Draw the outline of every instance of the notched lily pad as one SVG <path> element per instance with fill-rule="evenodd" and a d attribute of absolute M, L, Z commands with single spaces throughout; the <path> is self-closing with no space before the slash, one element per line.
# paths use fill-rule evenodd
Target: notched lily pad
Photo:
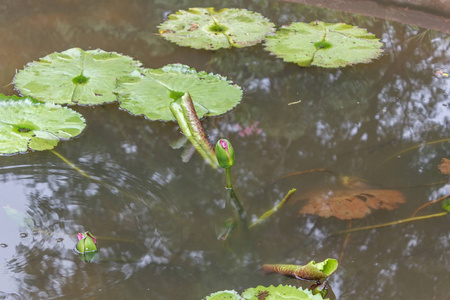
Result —
<path fill-rule="evenodd" d="M 313 295 L 311 291 L 300 288 L 302 287 L 297 288 L 293 286 L 280 284 L 280 285 L 276 287 L 272 285 L 268 287 L 260 286 L 255 287 L 257 288 L 250 288 L 243 292 L 242 295 L 243 299 L 254 300 L 258 300 L 262 299 L 269 300 L 288 299 L 305 300 L 321 300 L 324 298 L 319 294 Z"/>
<path fill-rule="evenodd" d="M 0 155 L 17 153 L 29 150 L 46 150 L 54 148 L 61 139 L 69 139 L 80 134 L 85 127 L 85 119 L 78 113 L 69 108 L 55 104 L 38 102 L 29 98 L 20 98 L 13 96 L 9 97 L 0 94 Z"/>
<path fill-rule="evenodd" d="M 134 60 L 130 57 L 113 52 L 106 52 L 100 49 L 85 51 L 79 48 L 72 48 L 60 53 L 56 52 L 48 55 L 38 61 L 28 63 L 25 68 L 17 73 L 13 81 L 17 90 L 19 90 L 21 94 L 32 97 L 40 101 L 51 102 L 61 104 L 72 104 L 93 105 L 116 101 L 117 97 L 111 91 L 116 87 L 116 83 L 119 78 L 130 73 L 140 67 L 141 63 Z"/>
<path fill-rule="evenodd" d="M 268 51 L 288 62 L 294 62 L 303 67 L 314 66 L 329 68 L 334 68 L 343 67 L 358 63 L 368 63 L 380 56 L 383 52 L 382 48 L 383 44 L 372 34 L 368 33 L 366 29 L 342 23 L 326 23 L 318 21 L 307 24 L 299 22 L 293 23 L 288 26 L 284 26 L 277 31 L 275 35 L 266 37 L 265 46 Z"/>
<path fill-rule="evenodd" d="M 216 50 L 222 48 L 227 48 L 236 47 L 241 48 L 255 45 L 263 40 L 267 34 L 274 32 L 274 24 L 258 13 L 246 10 L 246 9 L 227 8 L 217 11 L 213 8 L 190 8 L 188 11 L 181 10 L 169 16 L 169 19 L 158 26 L 160 34 L 166 39 L 181 46 L 191 47 L 197 49 Z"/>
<path fill-rule="evenodd" d="M 260 285 L 254 288 L 249 288 L 240 295 L 234 290 L 229 290 L 221 291 L 214 293 L 210 295 L 205 298 L 207 300 L 275 300 L 284 299 L 307 300 L 323 300 L 323 297 L 319 294 L 314 295 L 310 290 L 304 289 L 288 285 L 281 285 L 275 286 L 272 285 L 268 287 L 262 286 Z"/>
<path fill-rule="evenodd" d="M 232 290 L 226 290 L 217 292 L 211 294 L 204 299 L 208 300 L 244 300 L 236 291 Z"/>
<path fill-rule="evenodd" d="M 199 72 L 185 65 L 177 64 L 172 64 L 159 69 L 142 69 L 133 73 L 129 76 L 123 77 L 118 83 L 118 87 L 115 91 L 119 96 L 120 107 L 135 115 L 143 115 L 149 119 L 154 120 L 159 120 L 176 121 L 170 109 L 170 103 L 188 92 L 192 99 L 198 118 L 206 116 L 214 116 L 223 114 L 234 108 L 241 101 L 242 95 L 242 90 L 237 86 L 226 80 L 226 78 L 219 75 L 209 74 L 205 72 Z"/>

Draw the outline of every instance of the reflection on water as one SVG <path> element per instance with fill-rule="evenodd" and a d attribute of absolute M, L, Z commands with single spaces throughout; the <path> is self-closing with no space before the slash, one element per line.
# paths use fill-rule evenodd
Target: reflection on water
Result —
<path fill-rule="evenodd" d="M 353 234 L 343 250 L 345 236 L 330 236 L 334 231 L 348 228 L 346 221 L 298 215 L 302 202 L 289 204 L 261 226 L 250 231 L 234 230 L 226 244 L 217 240 L 217 233 L 224 221 L 234 214 L 224 187 L 224 174 L 210 169 L 196 153 L 188 163 L 182 163 L 179 151 L 168 146 L 181 135 L 175 124 L 149 121 L 131 116 L 113 104 L 100 107 L 74 107 L 86 117 L 88 127 L 80 137 L 60 144 L 56 150 L 91 176 L 92 180 L 77 172 L 49 151 L 0 158 L 0 204 L 29 215 L 34 221 L 33 226 L 20 225 L 0 208 L 0 265 L 0 298 L 11 297 L 26 299 L 66 298 L 121 299 L 198 299 L 212 292 L 224 289 L 243 289 L 261 284 L 297 284 L 295 280 L 263 275 L 259 267 L 265 263 L 303 263 L 343 255 L 339 268 L 329 281 L 338 299 L 384 298 L 443 299 L 449 277 L 450 236 L 446 217 Z M 224 136 L 232 142 L 236 152 L 236 164 L 233 170 L 236 191 L 253 221 L 282 197 L 291 188 L 296 187 L 299 195 L 316 189 L 335 189 L 337 178 L 321 173 L 309 174 L 277 181 L 282 175 L 301 170 L 324 167 L 340 174 L 360 177 L 380 188 L 401 190 L 407 202 L 394 211 L 378 211 L 363 219 L 353 221 L 352 226 L 365 226 L 406 218 L 421 204 L 450 192 L 449 185 L 422 185 L 446 180 L 436 169 L 440 159 L 449 156 L 449 142 L 425 143 L 447 139 L 450 113 L 450 80 L 433 75 L 437 69 L 450 70 L 449 37 L 443 34 L 379 20 L 296 4 L 265 1 L 231 1 L 228 5 L 248 8 L 262 13 L 279 26 L 294 21 L 341 21 L 365 27 L 384 40 L 385 56 L 373 63 L 335 70 L 300 68 L 271 57 L 260 46 L 211 52 L 191 50 L 170 44 L 154 34 L 157 26 L 166 15 L 180 8 L 207 6 L 224 7 L 221 1 L 112 1 L 80 2 L 47 0 L 26 4 L 10 0 L 0 4 L 0 31 L 5 40 L 0 47 L 0 93 L 12 94 L 11 80 L 16 69 L 49 53 L 77 46 L 85 49 L 100 48 L 124 53 L 142 61 L 147 67 L 160 67 L 167 63 L 182 62 L 195 68 L 225 75 L 244 89 L 244 99 L 238 108 L 225 116 L 202 121 L 212 141 Z M 88 230 L 98 237 L 100 255 L 95 263 L 83 264 L 73 251 L 77 233 Z M 437 212 L 440 208 L 431 206 L 424 214 Z"/>

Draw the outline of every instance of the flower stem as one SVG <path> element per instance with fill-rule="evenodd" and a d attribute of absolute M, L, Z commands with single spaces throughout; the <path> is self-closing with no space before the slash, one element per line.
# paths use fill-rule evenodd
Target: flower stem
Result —
<path fill-rule="evenodd" d="M 245 210 L 238 198 L 236 194 L 232 185 L 231 171 L 231 167 L 229 168 L 225 168 L 226 180 L 226 187 L 229 193 L 229 195 L 236 209 L 239 216 L 240 221 L 241 221 L 245 228 L 247 227 L 246 214 Z"/>
<path fill-rule="evenodd" d="M 233 189 L 231 177 L 231 168 L 227 168 L 225 169 L 226 179 L 226 187 L 229 189 Z"/>

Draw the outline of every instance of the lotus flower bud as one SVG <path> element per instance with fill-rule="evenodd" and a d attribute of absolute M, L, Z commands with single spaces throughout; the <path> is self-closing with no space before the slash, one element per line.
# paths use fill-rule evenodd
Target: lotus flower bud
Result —
<path fill-rule="evenodd" d="M 226 169 L 229 168 L 234 165 L 235 159 L 234 149 L 229 141 L 225 139 L 220 139 L 217 143 L 215 147 L 215 152 L 218 162 L 221 167 Z"/>
<path fill-rule="evenodd" d="M 81 253 L 97 251 L 96 239 L 95 238 L 89 231 L 86 232 L 77 234 L 78 239 L 77 250 Z"/>

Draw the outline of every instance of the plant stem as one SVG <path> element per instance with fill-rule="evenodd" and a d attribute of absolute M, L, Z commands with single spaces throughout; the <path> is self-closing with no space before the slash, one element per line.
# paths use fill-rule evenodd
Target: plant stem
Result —
<path fill-rule="evenodd" d="M 449 142 L 450 140 L 450 138 L 446 138 L 446 139 L 437 140 L 419 144 L 408 148 L 401 151 L 392 155 L 386 159 L 380 164 L 383 164 L 387 162 L 387 161 L 402 154 L 407 152 L 424 146 L 438 143 Z"/>
<path fill-rule="evenodd" d="M 317 169 L 312 169 L 300 171 L 294 172 L 285 175 L 280 179 L 284 179 L 295 176 L 306 174 L 318 172 L 324 172 L 329 173 L 336 176 L 338 175 L 334 172 L 330 170 L 322 168 L 315 168 Z"/>
<path fill-rule="evenodd" d="M 257 220 L 248 227 L 251 228 L 255 226 L 256 225 L 260 224 L 260 223 L 268 218 L 280 209 L 286 202 L 296 191 L 296 189 L 291 189 L 285 196 L 278 205 L 267 211 Z"/>
<path fill-rule="evenodd" d="M 100 181 L 94 178 L 93 178 L 81 169 L 79 168 L 62 155 L 56 151 L 52 149 L 50 151 L 55 155 L 58 157 L 75 170 L 83 176 L 97 183 L 102 184 L 104 183 Z"/>
<path fill-rule="evenodd" d="M 335 232 L 331 235 L 337 235 L 350 233 L 360 231 L 390 226 L 409 222 L 426 219 L 437 217 L 444 216 L 448 214 L 448 212 L 442 212 L 440 213 L 439 213 L 428 215 L 404 219 L 386 223 L 375 225 L 356 228 L 351 229 L 342 231 Z"/>
<path fill-rule="evenodd" d="M 446 194 L 448 195 L 444 195 L 444 196 L 432 201 L 426 203 L 419 207 L 411 216 L 411 218 L 416 216 L 419 211 L 424 208 L 430 205 L 441 201 L 449 197 L 450 197 L 450 194 Z"/>
<path fill-rule="evenodd" d="M 247 228 L 246 213 L 234 190 L 231 186 L 231 188 L 227 188 L 229 195 L 233 202 L 239 216 L 239 218 L 243 225 L 243 228 Z"/>
<path fill-rule="evenodd" d="M 232 185 L 231 174 L 231 168 L 227 168 L 225 169 L 226 179 L 226 187 L 230 189 L 233 189 Z"/>
<path fill-rule="evenodd" d="M 226 180 L 226 187 L 229 193 L 230 198 L 231 198 L 238 213 L 239 217 L 239 218 L 244 225 L 245 223 L 245 228 L 246 226 L 246 213 L 243 207 L 236 194 L 232 185 L 231 170 L 231 168 L 225 168 Z"/>

